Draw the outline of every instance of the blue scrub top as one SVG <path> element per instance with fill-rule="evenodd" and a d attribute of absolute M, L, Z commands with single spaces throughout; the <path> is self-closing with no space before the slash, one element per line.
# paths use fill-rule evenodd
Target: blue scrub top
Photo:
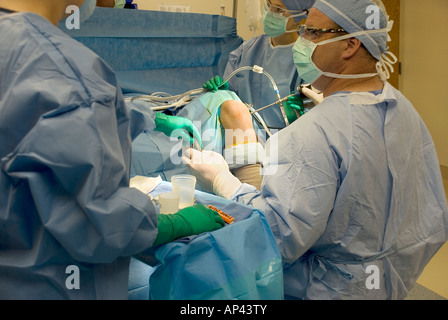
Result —
<path fill-rule="evenodd" d="M 131 151 L 131 135 L 129 117 L 115 74 L 107 64 L 94 53 L 62 32 L 41 16 L 30 13 L 0 13 L 0 84 L 0 282 L 0 299 L 127 299 L 129 257 L 151 246 L 157 235 L 156 211 L 148 196 L 128 186 Z M 140 133 L 139 124 L 151 129 L 154 124 L 150 113 L 147 117 L 133 110 L 131 116 L 136 123 L 132 135 Z M 80 287 L 72 288 L 78 279 Z"/>

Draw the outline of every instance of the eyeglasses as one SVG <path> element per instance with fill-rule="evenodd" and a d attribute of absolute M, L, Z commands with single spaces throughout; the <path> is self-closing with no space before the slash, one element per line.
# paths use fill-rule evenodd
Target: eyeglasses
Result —
<path fill-rule="evenodd" d="M 322 34 L 323 33 L 340 33 L 347 32 L 343 29 L 339 29 L 319 28 L 311 27 L 304 25 L 299 25 L 299 36 L 311 41 L 317 40 Z"/>
<path fill-rule="evenodd" d="M 292 15 L 298 14 L 302 14 L 304 13 L 308 14 L 309 11 L 307 10 L 299 11 L 301 10 L 289 10 L 285 8 L 280 7 L 272 4 L 270 0 L 266 0 L 265 3 L 266 8 L 270 10 L 275 13 L 283 15 L 289 12 Z"/>

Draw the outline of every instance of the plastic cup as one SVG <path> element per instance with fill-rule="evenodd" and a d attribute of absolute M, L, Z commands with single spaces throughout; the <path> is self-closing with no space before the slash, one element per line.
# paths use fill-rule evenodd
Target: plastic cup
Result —
<path fill-rule="evenodd" d="M 196 181 L 196 177 L 191 175 L 187 175 L 181 174 L 183 175 L 175 175 L 171 178 L 172 186 L 172 192 L 179 194 L 179 209 L 182 209 L 186 207 L 194 205 L 194 196 Z"/>
<path fill-rule="evenodd" d="M 158 197 L 160 213 L 163 214 L 173 214 L 179 211 L 179 196 L 177 193 L 171 192 L 164 192 L 166 193 L 161 193 Z"/>

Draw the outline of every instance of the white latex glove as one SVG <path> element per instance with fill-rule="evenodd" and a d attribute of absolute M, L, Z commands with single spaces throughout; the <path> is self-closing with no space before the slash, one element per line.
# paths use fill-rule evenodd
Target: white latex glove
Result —
<path fill-rule="evenodd" d="M 302 86 L 302 91 L 306 96 L 312 100 L 315 105 L 317 105 L 321 103 L 324 99 L 323 94 L 318 92 L 317 90 L 313 90 L 308 88 L 304 86 L 303 88 Z"/>
<path fill-rule="evenodd" d="M 229 198 L 242 184 L 236 177 L 231 174 L 227 163 L 221 154 L 211 151 L 200 151 L 191 148 L 186 150 L 186 151 L 182 157 L 182 162 L 188 165 L 192 174 L 196 177 L 199 184 L 207 191 L 212 192 L 222 197 Z"/>

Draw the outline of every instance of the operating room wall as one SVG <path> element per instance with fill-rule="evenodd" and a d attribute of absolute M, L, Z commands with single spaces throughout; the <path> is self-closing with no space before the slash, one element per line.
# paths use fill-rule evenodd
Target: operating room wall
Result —
<path fill-rule="evenodd" d="M 446 31 L 448 27 L 448 0 L 427 0 L 423 2 L 419 0 L 403 0 L 401 4 L 401 27 L 400 58 L 402 65 L 402 73 L 400 77 L 400 88 L 403 93 L 414 105 L 426 124 L 434 140 L 440 163 L 443 167 L 441 172 L 447 172 L 448 162 L 448 145 L 447 141 L 448 133 L 448 60 L 447 56 L 448 46 Z"/>
<path fill-rule="evenodd" d="M 251 30 L 248 25 L 246 10 L 246 0 L 240 0 L 236 1 L 232 0 L 157 0 L 135 0 L 133 2 L 138 4 L 140 10 L 159 10 L 160 5 L 189 5 L 190 12 L 194 13 L 215 14 L 221 15 L 222 14 L 233 18 L 234 11 L 233 4 L 237 2 L 238 8 L 236 12 L 238 35 L 247 40 L 262 33 L 262 25 L 260 20 L 255 29 Z M 255 2 L 261 6 L 260 0 L 249 0 Z"/>

